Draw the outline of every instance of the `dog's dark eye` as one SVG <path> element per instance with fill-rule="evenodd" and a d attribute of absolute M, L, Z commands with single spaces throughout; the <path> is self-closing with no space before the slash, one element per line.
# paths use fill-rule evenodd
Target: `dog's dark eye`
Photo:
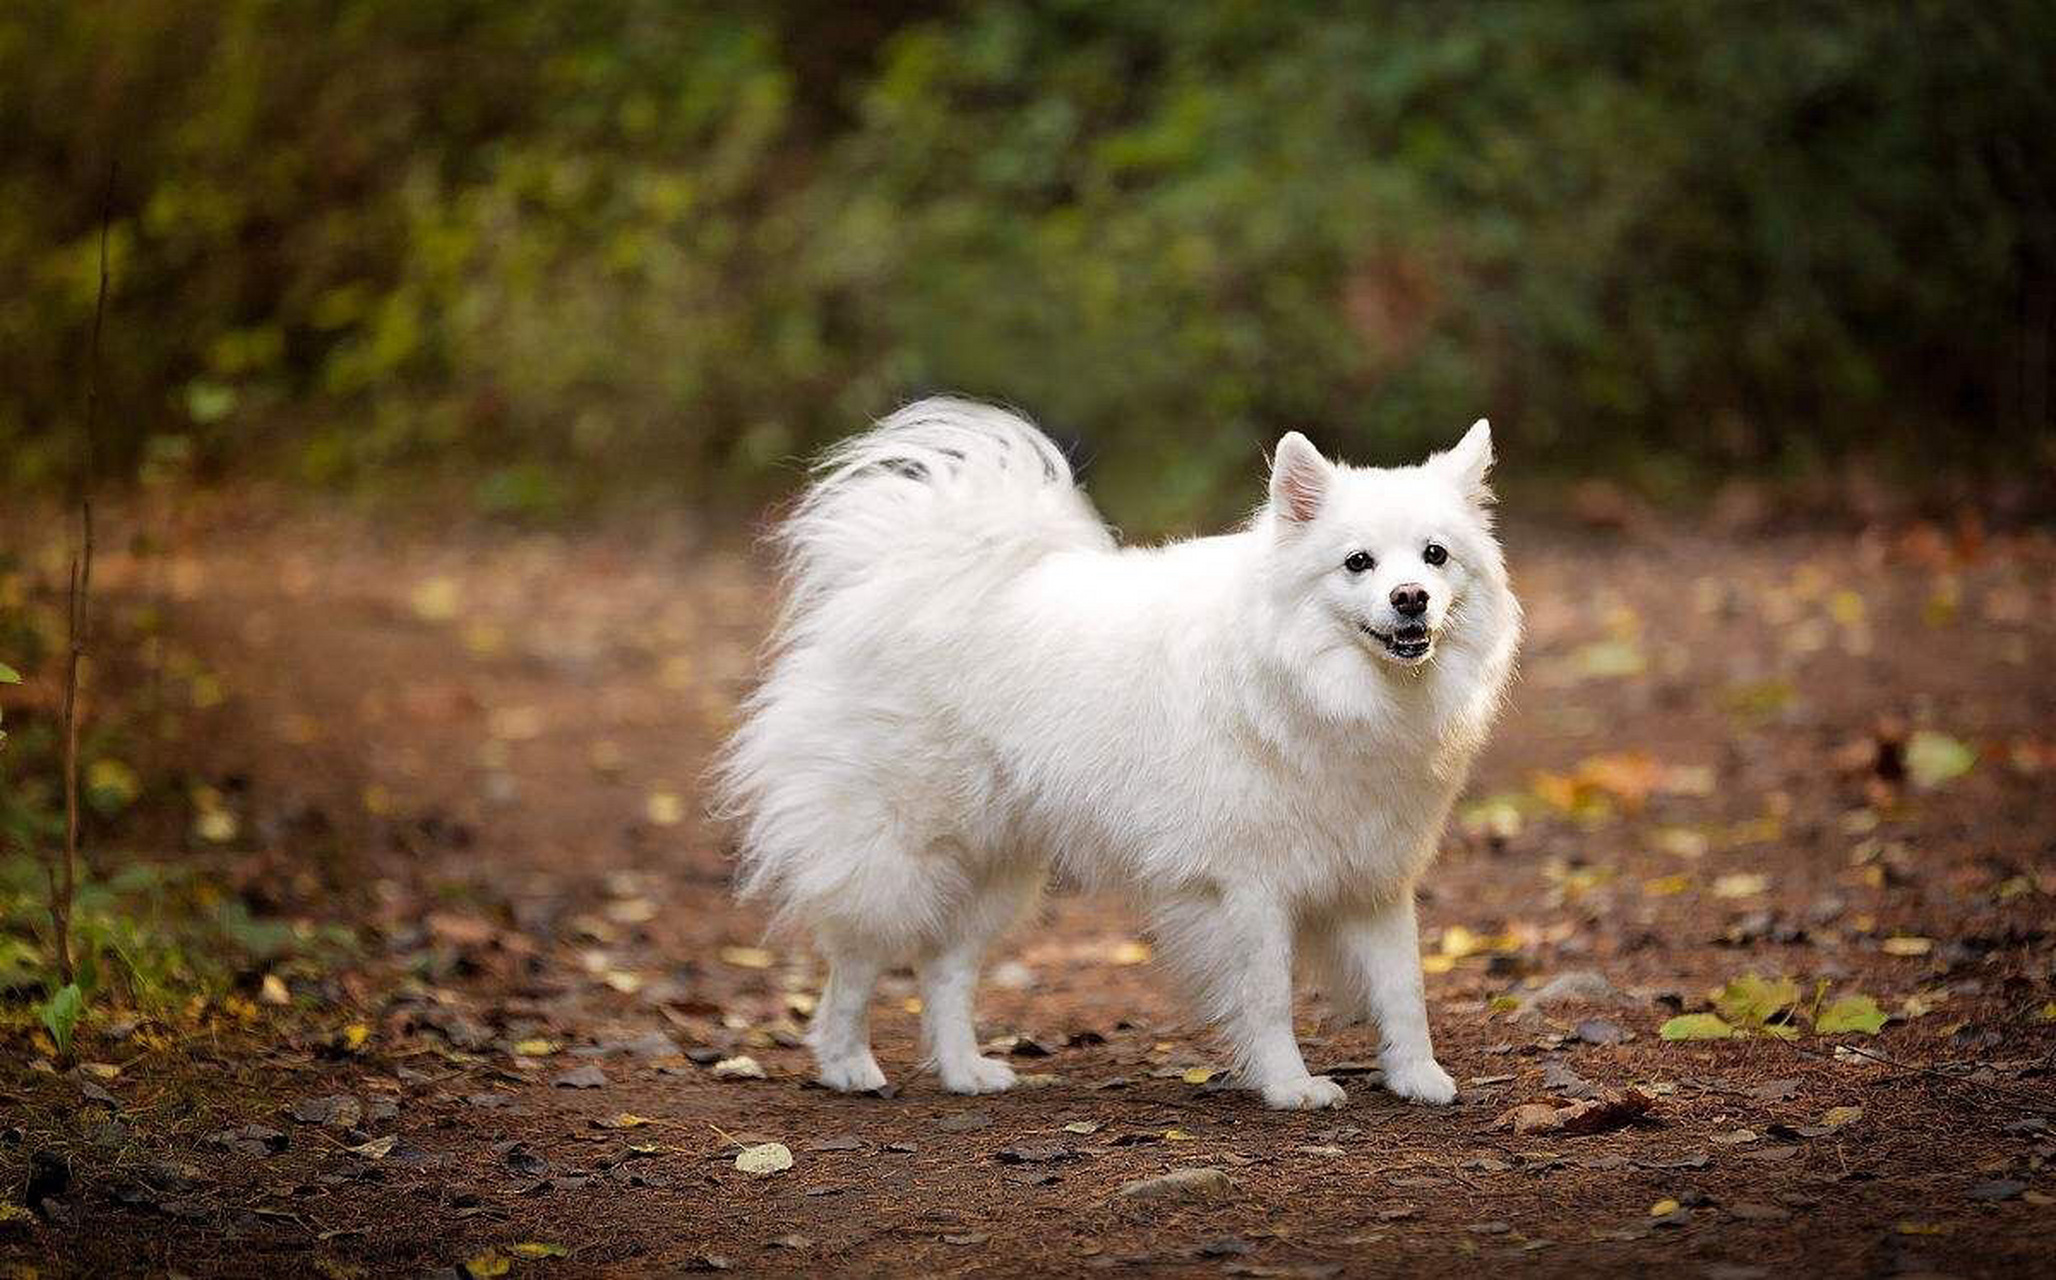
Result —
<path fill-rule="evenodd" d="M 1351 552 L 1344 562 L 1344 567 L 1353 574 L 1360 574 L 1368 571 L 1375 567 L 1375 559 L 1369 553 L 1362 551 Z"/>
<path fill-rule="evenodd" d="M 1445 563 L 1448 557 L 1448 553 L 1442 545 L 1430 542 L 1423 550 L 1423 558 L 1426 563 L 1432 566 L 1439 566 Z"/>

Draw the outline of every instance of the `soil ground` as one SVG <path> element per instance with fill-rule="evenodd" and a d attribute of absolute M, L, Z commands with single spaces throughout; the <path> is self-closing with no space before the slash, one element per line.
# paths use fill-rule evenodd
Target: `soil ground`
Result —
<path fill-rule="evenodd" d="M 2056 545 L 1923 527 L 1859 534 L 1512 528 L 1506 540 L 1531 623 L 1520 686 L 1421 893 L 1433 1031 L 1463 1096 L 1448 1110 L 1403 1105 L 1377 1089 L 1372 1034 L 1331 1024 L 1316 993 L 1301 1005 L 1308 1060 L 1350 1087 L 1342 1110 L 1276 1115 L 1214 1076 L 1218 1047 L 1170 998 L 1121 904 L 1064 890 L 992 959 L 980 1019 L 1035 1087 L 959 1099 L 919 1070 L 910 976 L 888 980 L 875 1029 L 892 1096 L 847 1098 L 812 1088 L 797 1036 L 821 975 L 801 944 L 761 937 L 762 916 L 730 902 L 726 836 L 702 816 L 699 774 L 748 682 L 771 591 L 748 551 L 674 528 L 554 535 L 388 526 L 348 514 L 196 508 L 162 563 L 105 557 L 105 608 L 162 599 L 177 643 L 218 686 L 183 741 L 242 812 L 237 865 L 260 893 L 360 931 L 366 950 L 333 973 L 291 975 L 292 1008 L 236 1034 L 151 1049 L 104 1025 L 84 1033 L 84 1056 L 121 1066 L 110 1080 L 11 1056 L 0 1068 L 0 1170 L 20 1200 L 36 1153 L 64 1159 L 71 1181 L 34 1222 L 0 1224 L 0 1260 L 58 1275 L 736 1274 L 1270 1276 L 1611 1272 L 2020 1275 L 2056 1271 L 2056 934 L 2056 745 Z M 1666 1042 L 1658 1028 L 1747 972 L 1870 995 L 1891 1018 L 1879 1033 Z M 1655 1101 L 1641 1121 L 1591 1134 L 1515 1133 L 1501 1119 L 1516 1106 L 1637 1086 Z M 1123 1184 L 1187 1166 L 1222 1170 L 1226 1194 L 1190 1203 L 1121 1198 Z M 739 1144 L 789 1147 L 791 1168 L 758 1176 L 735 1167 Z M 1560 977 L 1595 999 L 1531 999 Z M 743 1055 L 767 1078 L 731 1075 Z"/>

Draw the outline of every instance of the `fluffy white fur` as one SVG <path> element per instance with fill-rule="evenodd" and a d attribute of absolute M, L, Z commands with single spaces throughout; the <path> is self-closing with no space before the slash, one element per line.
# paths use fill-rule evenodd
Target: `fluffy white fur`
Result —
<path fill-rule="evenodd" d="M 824 1084 L 853 1091 L 885 1083 L 869 1046 L 868 1005 L 882 968 L 911 959 L 920 973 L 926 1047 L 946 1089 L 965 1093 L 1006 1089 L 1014 1072 L 977 1052 L 972 995 L 985 950 L 1032 907 L 1052 863 L 1082 882 L 1126 889 L 1145 911 L 1161 958 L 1231 1042 L 1239 1078 L 1278 1109 L 1337 1106 L 1344 1090 L 1308 1072 L 1292 1033 L 1294 962 L 1313 968 L 1345 1013 L 1379 1022 L 1385 1086 L 1407 1099 L 1447 1104 L 1456 1088 L 1433 1054 L 1424 1004 L 1413 893 L 1509 680 L 1521 623 L 1488 515 L 1489 428 L 1481 421 L 1452 449 L 1411 468 L 1359 469 L 1330 463 L 1296 432 L 1278 442 L 1267 502 L 1239 532 L 1156 547 L 1120 547 L 1076 486 L 1062 452 L 1025 420 L 991 406 L 946 397 L 912 404 L 831 452 L 780 531 L 789 592 L 763 681 L 718 771 L 725 810 L 740 821 L 744 893 L 772 899 L 782 922 L 810 929 L 831 970 L 809 1034 Z M 1426 612 L 1411 620 L 1395 610 L 1401 587 L 1426 589 Z"/>

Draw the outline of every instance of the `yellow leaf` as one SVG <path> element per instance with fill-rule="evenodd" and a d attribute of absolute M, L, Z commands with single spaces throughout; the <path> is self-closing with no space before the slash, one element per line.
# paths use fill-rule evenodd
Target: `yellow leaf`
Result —
<path fill-rule="evenodd" d="M 642 1127 L 654 1123 L 649 1118 L 634 1114 L 623 1112 L 607 1120 L 596 1122 L 603 1127 L 611 1129 L 626 1129 Z"/>
<path fill-rule="evenodd" d="M 291 999 L 290 993 L 285 983 L 274 973 L 267 973 L 263 976 L 260 986 L 260 999 L 263 1003 L 276 1006 L 290 1005 Z"/>
<path fill-rule="evenodd" d="M 531 1259 L 559 1258 L 568 1256 L 568 1251 L 564 1246 L 554 1243 L 526 1241 L 510 1245 L 508 1251 L 519 1257 Z"/>
<path fill-rule="evenodd" d="M 1129 940 L 1118 944 L 1113 950 L 1111 957 L 1113 964 L 1129 966 L 1147 963 L 1151 957 L 1151 947 L 1141 941 Z"/>
<path fill-rule="evenodd" d="M 683 821 L 685 814 L 684 800 L 676 793 L 660 791 L 649 794 L 646 804 L 646 817 L 655 826 L 675 826 Z"/>
<path fill-rule="evenodd" d="M 361 1050 L 370 1037 L 371 1029 L 366 1023 L 353 1023 L 345 1026 L 340 1034 L 341 1042 L 346 1051 L 355 1052 Z"/>
<path fill-rule="evenodd" d="M 744 946 L 727 946 L 720 949 L 719 956 L 724 963 L 734 967 L 752 969 L 769 969 L 775 962 L 775 954 L 764 948 Z"/>
<path fill-rule="evenodd" d="M 1176 1142 L 1194 1140 L 1196 1135 L 1181 1128 L 1174 1128 L 1164 1130 L 1162 1136 L 1165 1141 Z"/>
<path fill-rule="evenodd" d="M 560 1047 L 559 1043 L 547 1038 L 535 1037 L 519 1041 L 513 1047 L 517 1054 L 532 1057 L 543 1057 L 551 1055 L 559 1051 Z"/>
<path fill-rule="evenodd" d="M 508 1274 L 511 1268 L 511 1260 L 498 1252 L 490 1250 L 465 1261 L 465 1271 L 476 1280 L 486 1280 Z"/>
<path fill-rule="evenodd" d="M 1901 957 L 1915 957 L 1929 954 L 1933 947 L 1933 940 L 1925 937 L 1905 935 L 1884 938 L 1879 947 L 1885 954 Z"/>
<path fill-rule="evenodd" d="M 1823 1114 L 1821 1123 L 1834 1128 L 1843 1127 L 1861 1118 L 1864 1113 L 1864 1108 L 1857 1106 L 1842 1106 L 1829 1109 Z"/>
<path fill-rule="evenodd" d="M 1213 1068 L 1203 1067 L 1193 1067 L 1186 1070 L 1183 1075 L 1184 1082 L 1193 1085 L 1203 1085 L 1213 1078 L 1216 1073 Z"/>
<path fill-rule="evenodd" d="M 1769 886 L 1768 877 L 1760 873 L 1733 873 L 1720 876 L 1714 881 L 1713 892 L 1719 898 L 1739 898 L 1757 895 L 1766 892 Z"/>
<path fill-rule="evenodd" d="M 1690 860 L 1703 856 L 1709 849 L 1709 840 L 1703 833 L 1689 828 L 1679 827 L 1665 827 L 1653 834 L 1652 842 L 1657 849 L 1670 855 Z"/>
<path fill-rule="evenodd" d="M 1942 785 L 1971 771 L 1977 760 L 1977 751 L 1951 736 L 1928 730 L 1919 730 L 1912 734 L 1905 745 L 1904 757 L 1907 773 L 1919 788 L 1928 789 Z"/>
<path fill-rule="evenodd" d="M 1681 873 L 1667 876 L 1651 878 L 1643 881 L 1643 892 L 1649 896 L 1670 896 L 1686 892 L 1691 886 L 1691 879 Z"/>
<path fill-rule="evenodd" d="M 193 830 L 197 837 L 209 843 L 224 844 L 235 840 L 239 832 L 239 822 L 234 813 L 225 808 L 216 807 L 203 810 L 195 819 Z"/>
<path fill-rule="evenodd" d="M 456 617 L 461 606 L 461 588 L 455 580 L 447 577 L 435 577 L 423 581 L 414 588 L 410 598 L 412 608 L 417 617 L 427 622 L 446 622 Z"/>
<path fill-rule="evenodd" d="M 141 782 L 134 770 L 124 762 L 109 758 L 93 760 L 87 767 L 85 782 L 87 790 L 96 802 L 111 808 L 130 804 L 141 794 Z"/>
<path fill-rule="evenodd" d="M 1664 1198 L 1651 1205 L 1648 1210 L 1649 1217 L 1662 1217 L 1675 1212 L 1680 1208 L 1680 1204 L 1675 1198 Z"/>

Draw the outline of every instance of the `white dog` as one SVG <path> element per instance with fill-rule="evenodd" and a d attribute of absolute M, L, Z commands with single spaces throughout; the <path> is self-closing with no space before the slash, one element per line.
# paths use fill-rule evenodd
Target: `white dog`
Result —
<path fill-rule="evenodd" d="M 764 678 L 718 770 L 724 811 L 740 819 L 744 893 L 771 897 L 783 922 L 809 927 L 831 970 L 808 1037 L 825 1085 L 863 1091 L 885 1083 L 869 1045 L 868 1004 L 883 967 L 911 959 L 918 966 L 925 1045 L 946 1089 L 970 1094 L 1007 1088 L 1013 1070 L 977 1050 L 972 995 L 986 949 L 1032 907 L 1052 863 L 1084 883 L 1122 887 L 1144 905 L 1162 958 L 1231 1041 L 1238 1078 L 1276 1108 L 1334 1107 L 1345 1091 L 1308 1071 L 1292 1031 L 1293 962 L 1306 961 L 1346 1015 L 1380 1023 L 1385 1086 L 1405 1098 L 1446 1105 L 1456 1086 L 1432 1055 L 1412 894 L 1509 681 L 1521 620 L 1489 519 L 1490 429 L 1480 420 L 1453 449 L 1412 468 L 1360 469 L 1330 463 L 1296 432 L 1277 443 L 1266 505 L 1237 533 L 1150 548 L 1118 547 L 1052 442 L 1022 418 L 990 406 L 945 397 L 912 404 L 826 455 L 809 490 L 780 530 L 789 594 Z"/>

